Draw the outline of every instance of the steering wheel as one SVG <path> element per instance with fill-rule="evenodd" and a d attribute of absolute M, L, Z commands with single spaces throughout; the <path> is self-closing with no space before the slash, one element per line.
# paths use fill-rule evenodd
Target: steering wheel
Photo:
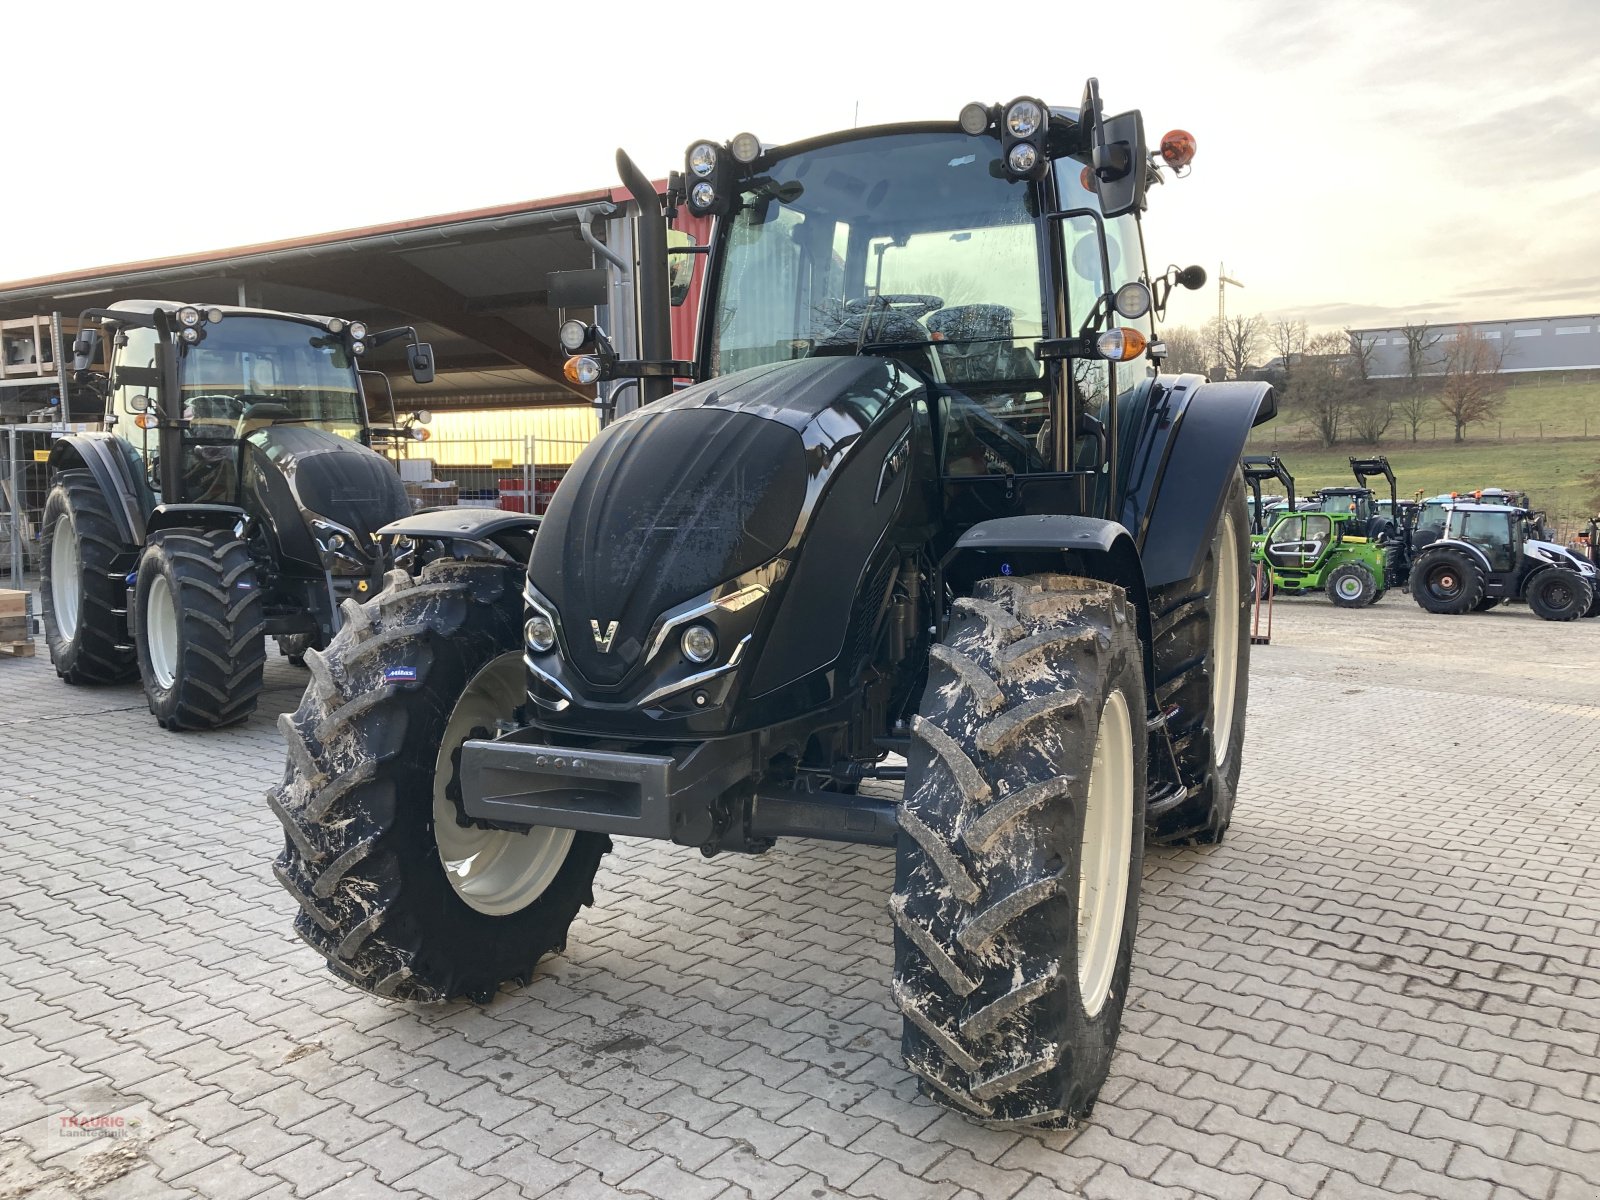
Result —
<path fill-rule="evenodd" d="M 926 294 L 906 294 L 880 293 L 873 296 L 854 297 L 846 300 L 844 306 L 847 312 L 858 314 L 893 309 L 913 319 L 919 319 L 944 307 L 945 301 L 942 297 Z"/>

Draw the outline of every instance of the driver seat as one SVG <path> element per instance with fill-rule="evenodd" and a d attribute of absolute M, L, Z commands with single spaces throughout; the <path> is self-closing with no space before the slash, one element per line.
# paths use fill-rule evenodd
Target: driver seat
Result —
<path fill-rule="evenodd" d="M 1027 351 L 1014 346 L 1014 311 L 1008 307 L 996 304 L 971 304 L 942 309 L 929 315 L 925 321 L 934 338 L 938 354 L 948 380 L 954 383 L 982 383 L 1035 375 Z"/>

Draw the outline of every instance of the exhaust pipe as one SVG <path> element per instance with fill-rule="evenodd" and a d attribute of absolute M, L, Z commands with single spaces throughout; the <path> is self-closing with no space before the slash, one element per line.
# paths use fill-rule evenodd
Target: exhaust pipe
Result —
<path fill-rule="evenodd" d="M 658 193 L 652 183 L 623 150 L 619 149 L 616 158 L 619 175 L 639 208 L 634 242 L 635 262 L 635 301 L 638 335 L 638 358 L 644 362 L 666 362 L 672 359 L 670 296 L 668 282 L 666 223 Z M 672 379 L 660 376 L 647 376 L 639 380 L 641 404 L 669 396 L 673 390 Z"/>

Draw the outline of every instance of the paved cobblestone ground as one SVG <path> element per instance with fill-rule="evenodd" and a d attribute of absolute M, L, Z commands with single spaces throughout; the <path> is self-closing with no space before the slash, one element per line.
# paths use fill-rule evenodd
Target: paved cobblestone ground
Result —
<path fill-rule="evenodd" d="M 261 798 L 282 762 L 273 715 L 294 705 L 305 676 L 275 661 L 261 714 L 246 727 L 213 735 L 167 735 L 151 722 L 136 689 L 76 690 L 59 684 L 44 657 L 0 664 L 0 1198 L 191 1196 L 228 1199 L 409 1194 L 455 1198 L 654 1196 L 669 1200 L 1189 1196 L 1234 1200 L 1412 1195 L 1457 1200 L 1576 1200 L 1600 1196 L 1600 833 L 1600 622 L 1550 625 L 1517 608 L 1466 619 L 1431 618 L 1397 593 L 1372 610 L 1347 613 L 1310 599 L 1279 604 L 1275 643 L 1255 656 L 1246 769 L 1232 835 L 1222 848 L 1149 853 L 1136 969 L 1119 1053 L 1093 1121 L 1076 1133 L 1033 1137 L 981 1128 L 920 1099 L 897 1061 L 897 1023 L 888 1003 L 890 853 L 797 841 L 756 860 L 633 843 L 609 858 L 567 954 L 491 1006 L 410 1010 L 341 987 L 288 931 L 293 904 L 268 873 L 282 836 Z M 138 1120 L 121 1141 L 76 1136 L 64 1117 Z"/>

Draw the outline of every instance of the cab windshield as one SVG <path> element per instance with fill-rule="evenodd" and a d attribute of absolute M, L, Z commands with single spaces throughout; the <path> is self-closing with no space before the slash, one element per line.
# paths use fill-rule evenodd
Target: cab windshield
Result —
<path fill-rule="evenodd" d="M 975 384 L 1039 377 L 1029 345 L 1043 335 L 1044 292 L 1037 227 L 1026 185 L 1009 183 L 990 172 L 999 144 L 953 132 L 918 132 L 849 141 L 779 159 L 765 176 L 747 183 L 727 238 L 712 316 L 711 368 L 717 374 L 820 354 L 920 347 L 911 365 L 934 366 L 938 376 Z"/>
<path fill-rule="evenodd" d="M 356 369 L 343 340 L 310 323 L 270 318 L 232 317 L 206 327 L 203 341 L 186 347 L 180 366 L 181 407 L 196 436 L 204 437 L 207 425 L 239 437 L 239 426 L 291 422 L 311 424 L 353 435 L 363 424 Z"/>

